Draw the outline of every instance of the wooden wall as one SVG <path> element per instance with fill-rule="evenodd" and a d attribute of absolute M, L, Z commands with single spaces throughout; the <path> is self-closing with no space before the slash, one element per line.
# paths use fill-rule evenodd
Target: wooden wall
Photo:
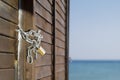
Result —
<path fill-rule="evenodd" d="M 55 5 L 55 34 L 56 32 L 55 37 L 55 52 L 56 50 L 55 55 L 55 80 L 65 80 L 65 71 L 66 73 L 65 66 L 66 66 L 65 59 L 66 53 L 65 55 L 66 49 L 66 45 L 65 47 L 66 43 L 65 45 L 66 39 L 67 36 L 65 36 L 66 34 L 66 19 L 67 21 L 66 16 L 67 16 L 66 13 L 66 1 L 64 0 L 56 0 Z"/>
<path fill-rule="evenodd" d="M 36 30 L 40 29 L 43 36 L 42 43 L 41 42 L 42 47 L 46 50 L 46 54 L 44 56 L 38 55 L 38 59 L 32 64 L 28 64 L 26 61 L 26 51 L 28 44 L 27 45 L 24 41 L 21 49 L 25 49 L 20 53 L 22 54 L 20 58 L 21 73 L 20 77 L 22 78 L 19 80 L 67 80 L 67 68 L 68 64 L 65 62 L 67 62 L 68 52 L 67 54 L 68 34 L 68 14 L 67 10 L 68 4 L 68 0 L 25 0 L 21 0 L 23 1 L 22 4 L 23 5 L 22 9 L 24 10 L 23 15 L 24 19 L 23 22 L 23 29 L 25 30 L 32 29 Z M 0 3 L 0 80 L 14 80 L 15 76 L 15 69 L 14 62 L 16 58 L 17 48 L 17 39 L 15 29 L 17 28 L 18 22 L 18 0 L 1 0 Z M 7 73 L 9 75 L 6 77 Z"/>
<path fill-rule="evenodd" d="M 16 46 L 16 31 L 15 31 L 17 27 L 18 21 L 18 0 L 0 0 L 0 80 L 14 80 L 15 76 L 14 59 L 15 61 L 16 49 L 17 49 Z"/>
<path fill-rule="evenodd" d="M 44 35 L 44 38 L 42 42 L 42 46 L 47 50 L 47 54 L 44 56 L 43 57 L 39 56 L 39 58 L 36 62 L 35 70 L 35 79 L 40 80 L 38 79 L 45 80 L 65 80 L 65 74 L 67 70 L 65 70 L 66 63 L 65 62 L 66 50 L 66 46 L 65 42 L 67 42 L 66 39 L 67 36 L 65 35 L 67 34 L 66 32 L 67 16 L 66 10 L 67 8 L 67 4 L 66 0 L 35 0 L 34 5 L 34 23 L 35 27 L 42 30 L 42 34 Z"/>
<path fill-rule="evenodd" d="M 46 50 L 46 54 L 45 56 L 37 55 L 39 56 L 36 62 L 35 63 L 35 68 L 34 66 L 35 72 L 35 80 L 52 80 L 52 55 L 53 41 L 52 42 L 53 38 L 53 28 L 52 24 L 53 26 L 52 18 L 53 20 L 52 16 L 53 17 L 52 13 L 53 15 L 52 7 L 53 9 L 52 4 L 53 3 L 49 1 L 49 0 L 35 0 L 34 3 L 34 25 L 36 29 L 40 29 L 41 30 L 41 34 L 42 34 L 44 38 L 43 37 L 42 44 L 43 48 Z"/>

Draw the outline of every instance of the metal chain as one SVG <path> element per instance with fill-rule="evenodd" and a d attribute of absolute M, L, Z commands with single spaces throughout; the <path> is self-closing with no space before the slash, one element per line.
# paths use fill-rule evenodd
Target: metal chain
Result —
<path fill-rule="evenodd" d="M 17 29 L 18 33 L 20 33 L 22 38 L 31 45 L 28 47 L 27 54 L 27 62 L 29 63 L 33 63 L 34 57 L 33 59 L 33 54 L 32 54 L 33 52 L 36 60 L 37 58 L 37 53 L 38 55 L 37 50 L 40 46 L 41 42 L 41 41 L 43 37 L 40 33 L 42 31 L 38 30 L 39 31 L 30 30 L 25 32 L 24 30 L 23 32 L 23 29 L 19 27 L 18 31 Z"/>

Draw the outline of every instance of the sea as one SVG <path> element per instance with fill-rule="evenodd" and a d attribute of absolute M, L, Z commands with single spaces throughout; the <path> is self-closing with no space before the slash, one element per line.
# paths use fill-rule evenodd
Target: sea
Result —
<path fill-rule="evenodd" d="M 70 62 L 69 63 L 69 80 L 120 80 L 120 61 L 84 61 L 78 60 L 74 60 Z"/>

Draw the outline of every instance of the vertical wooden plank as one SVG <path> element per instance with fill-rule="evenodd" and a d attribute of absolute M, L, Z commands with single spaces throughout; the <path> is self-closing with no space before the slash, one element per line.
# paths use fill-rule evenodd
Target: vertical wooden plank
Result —
<path fill-rule="evenodd" d="M 24 63 L 25 59 L 24 61 L 25 57 L 24 59 L 25 55 L 25 48 L 26 50 L 25 46 L 25 42 L 22 40 L 19 42 L 18 40 L 18 47 L 17 60 L 18 65 L 17 68 L 18 68 L 17 75 L 17 79 L 20 80 L 24 80 L 24 76 L 25 72 L 24 70 L 25 66 Z M 21 27 L 24 31 L 25 26 L 24 28 L 23 23 L 24 22 L 23 16 L 24 18 L 23 13 L 24 15 L 23 6 L 23 2 L 24 4 L 23 0 L 19 0 L 18 4 L 19 2 L 18 10 L 19 8 L 18 16 L 18 25 L 19 24 L 23 25 L 21 26 Z M 19 18 L 22 18 L 23 19 L 23 20 L 20 20 Z M 20 11 L 22 11 L 22 14 L 20 14 Z"/>
<path fill-rule="evenodd" d="M 25 14 L 24 14 L 25 16 L 24 16 L 25 18 L 24 18 L 24 26 L 25 26 L 25 30 L 32 30 L 33 29 L 34 30 L 33 28 L 35 27 L 33 27 L 33 4 L 34 4 L 34 0 L 24 0 L 24 10 L 25 10 Z M 35 74 L 34 71 L 36 70 L 34 69 L 34 63 L 30 64 L 26 62 L 26 59 L 25 59 L 25 62 L 24 62 L 26 67 L 25 72 L 26 72 L 25 75 L 26 75 L 26 77 L 25 80 L 35 80 L 35 78 L 34 77 L 36 76 L 34 75 Z M 29 44 L 26 44 L 26 49 L 29 46 Z M 27 58 L 25 57 L 25 58 Z M 26 56 L 26 55 L 25 55 Z"/>
<path fill-rule="evenodd" d="M 65 5 L 67 4 L 65 4 L 60 0 L 56 0 L 56 4 L 58 9 L 56 9 L 56 21 L 57 25 L 56 26 L 59 24 L 59 29 L 57 26 L 56 35 L 55 37 L 57 38 L 56 41 L 56 45 L 55 43 L 56 47 L 57 47 L 62 51 L 60 52 L 65 52 L 65 55 L 57 55 L 61 53 L 58 52 L 58 50 L 56 50 L 55 57 L 55 63 L 56 67 L 54 68 L 56 68 L 55 73 L 55 80 L 68 80 L 68 70 L 65 69 L 68 69 L 68 61 L 67 63 L 68 59 L 67 61 L 68 57 L 68 35 L 69 37 L 68 32 L 68 27 L 65 27 L 69 24 L 67 24 L 67 20 L 68 16 L 67 17 L 68 12 L 67 14 L 67 9 Z M 61 66 L 64 64 L 66 66 Z M 60 28 L 61 26 L 62 28 L 61 30 Z"/>
<path fill-rule="evenodd" d="M 20 68 L 19 73 L 20 71 L 20 76 L 19 74 L 20 79 L 18 80 L 34 80 L 34 76 L 33 73 L 34 75 L 33 68 L 33 64 L 31 64 L 27 63 L 26 59 L 27 53 L 27 47 L 30 45 L 24 40 L 22 40 L 22 44 L 20 54 L 20 59 L 18 63 Z M 29 31 L 27 30 L 33 29 L 33 0 L 18 0 L 20 1 L 19 4 L 19 10 L 22 10 L 23 14 L 21 17 L 23 17 L 22 28 L 24 31 Z"/>

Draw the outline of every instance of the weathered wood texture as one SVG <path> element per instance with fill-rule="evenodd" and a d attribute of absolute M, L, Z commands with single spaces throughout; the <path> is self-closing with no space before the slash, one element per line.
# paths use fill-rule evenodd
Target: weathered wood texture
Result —
<path fill-rule="evenodd" d="M 56 0 L 55 7 L 56 7 L 55 11 L 56 9 L 55 16 L 56 14 L 55 19 L 56 17 L 55 26 L 55 34 L 56 32 L 55 36 L 56 40 L 55 38 L 55 52 L 56 50 L 55 55 L 55 80 L 65 80 L 66 79 L 65 76 L 66 71 L 65 68 L 66 63 L 65 62 L 65 58 L 66 54 L 65 56 L 66 48 L 66 43 L 65 45 L 66 40 L 66 36 L 67 38 L 66 34 L 65 30 L 66 32 L 66 19 L 67 21 L 66 16 L 67 16 L 66 13 L 66 2 L 63 0 Z"/>
<path fill-rule="evenodd" d="M 66 37 L 67 32 L 66 28 L 67 20 L 67 12 L 66 8 L 67 4 L 66 0 L 27 0 L 22 0 L 22 8 L 19 9 L 23 9 L 23 27 L 22 27 L 24 31 L 31 29 L 36 30 L 40 29 L 42 34 L 44 38 L 43 37 L 41 45 L 46 51 L 45 57 L 38 54 L 38 59 L 33 61 L 35 62 L 32 64 L 28 64 L 26 61 L 26 52 L 27 48 L 29 45 L 24 41 L 22 41 L 22 44 L 20 54 L 21 54 L 20 57 L 19 66 L 21 70 L 20 71 L 20 80 L 65 80 L 66 78 L 65 74 L 66 74 L 66 49 Z M 16 31 L 18 23 L 18 11 L 19 7 L 18 6 L 18 0 L 0 0 L 0 80 L 14 80 L 15 76 L 15 69 L 14 62 L 16 58 L 17 48 L 17 42 Z M 54 6 L 54 1 L 55 1 L 55 9 Z M 55 16 L 54 14 L 55 11 Z M 55 22 L 55 26 L 54 24 Z"/>
<path fill-rule="evenodd" d="M 15 59 L 16 55 L 16 32 L 15 30 L 17 29 L 18 19 L 18 0 L 0 0 L 0 80 L 14 80 L 15 78 L 15 73 L 14 62 L 16 58 Z"/>
<path fill-rule="evenodd" d="M 25 41 L 26 42 L 23 42 L 21 47 L 22 49 L 20 55 L 21 53 L 20 58 L 20 62 L 19 60 L 20 64 L 21 65 L 19 65 L 21 69 L 20 72 L 21 72 L 21 76 L 20 80 L 34 80 L 35 74 L 34 76 L 35 72 L 34 67 L 34 62 L 33 64 L 29 64 L 26 59 L 27 54 L 27 50 L 28 46 L 30 46 L 30 44 L 29 44 Z M 23 26 L 22 27 L 24 31 L 30 30 L 34 30 L 33 19 L 33 4 L 34 0 L 20 0 L 22 1 L 21 5 L 22 3 L 21 7 L 22 5 L 23 14 L 22 18 L 23 16 Z"/>
<path fill-rule="evenodd" d="M 66 13 L 66 1 L 64 0 L 34 0 L 33 4 L 34 2 L 33 8 L 34 6 L 33 15 L 33 25 L 35 30 L 40 29 L 42 34 L 44 38 L 42 40 L 42 44 L 41 44 L 46 51 L 46 55 L 44 56 L 38 55 L 38 59 L 35 61 L 34 68 L 32 68 L 34 71 L 35 75 L 34 79 L 37 80 L 65 80 L 65 72 L 66 74 L 65 65 L 66 67 L 65 59 L 66 53 L 65 55 L 66 49 L 66 43 L 65 45 L 66 39 L 66 21 L 67 20 Z M 54 9 L 54 7 L 53 2 L 55 1 L 56 8 Z M 55 9 L 55 16 L 54 16 L 54 11 Z M 54 22 L 55 21 L 55 25 L 54 27 Z M 54 53 L 53 49 L 54 51 L 55 49 L 55 54 Z M 55 75 L 52 73 L 55 72 Z M 52 56 L 54 55 L 56 56 L 55 57 Z M 55 17 L 55 19 L 54 21 L 54 17 Z M 56 45 L 55 46 L 55 47 L 52 46 Z M 55 37 L 54 35 L 55 32 Z M 54 57 L 55 59 L 53 59 Z M 56 41 L 53 41 L 54 40 Z M 53 61 L 54 60 L 56 61 Z"/>
<path fill-rule="evenodd" d="M 14 76 L 15 78 L 14 74 L 15 76 L 14 70 L 15 69 L 0 69 L 0 80 L 14 80 Z"/>
<path fill-rule="evenodd" d="M 52 19 L 53 15 L 52 17 L 52 1 L 50 0 L 35 0 L 34 3 L 34 25 L 36 29 L 40 29 L 41 30 L 41 34 L 42 34 L 44 38 L 42 40 L 42 45 L 43 47 L 46 51 L 46 55 L 44 56 L 38 55 L 38 58 L 35 63 L 35 80 L 52 80 L 52 63 L 53 65 L 52 60 L 52 48 L 53 42 L 52 44 L 53 40 L 52 42 L 53 38 L 53 34 L 52 36 L 53 32 Z"/>

